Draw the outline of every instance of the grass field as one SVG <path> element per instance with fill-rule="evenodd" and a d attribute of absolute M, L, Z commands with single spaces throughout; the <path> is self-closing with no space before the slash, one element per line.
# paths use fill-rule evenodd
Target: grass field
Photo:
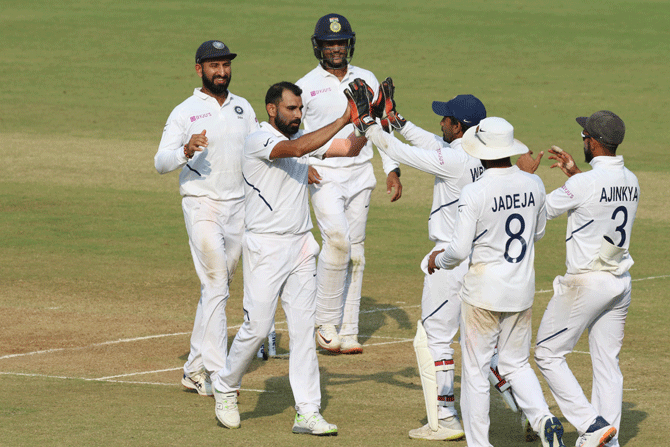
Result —
<path fill-rule="evenodd" d="M 381 181 L 374 195 L 368 225 L 361 323 L 363 356 L 320 356 L 324 416 L 341 428 L 336 440 L 293 436 L 290 431 L 294 411 L 285 357 L 254 362 L 242 385 L 240 431 L 225 430 L 216 424 L 213 400 L 184 392 L 179 384 L 199 292 L 183 224 L 176 174 L 158 176 L 152 165 L 166 116 L 198 86 L 192 58 L 200 42 L 219 37 L 240 55 L 233 63 L 232 91 L 249 99 L 260 119 L 265 119 L 263 98 L 269 84 L 282 80 L 295 81 L 316 65 L 309 41 L 316 19 L 332 10 L 347 16 L 358 35 L 354 63 L 395 81 L 400 112 L 417 124 L 437 133 L 439 118 L 431 112 L 430 102 L 469 92 L 484 100 L 490 116 L 503 116 L 515 126 L 517 137 L 537 152 L 555 144 L 575 154 L 582 169 L 580 129 L 573 118 L 602 109 L 614 110 L 626 121 L 627 135 L 619 151 L 640 180 L 642 195 L 632 239 L 634 291 L 620 360 L 626 381 L 620 443 L 629 447 L 667 444 L 670 393 L 663 382 L 668 368 L 668 232 L 670 213 L 666 192 L 670 189 L 668 143 L 663 128 L 670 118 L 668 49 L 670 4 L 664 1 L 522 1 L 418 2 L 344 1 L 324 7 L 302 0 L 289 3 L 228 1 L 210 2 L 140 0 L 133 2 L 3 0 L 0 18 L 0 155 L 5 162 L 0 186 L 0 446 L 245 445 L 418 445 L 407 438 L 407 431 L 426 423 L 412 342 L 419 313 L 423 277 L 417 265 L 430 247 L 426 222 L 431 200 L 432 178 L 409 168 L 403 169 L 404 194 L 400 202 L 390 204 Z M 549 299 L 552 277 L 564 273 L 565 218 L 549 223 L 546 237 L 537 244 L 535 328 Z M 498 447 L 524 445 L 516 417 L 493 395 L 491 441 Z M 590 394 L 590 361 L 584 339 L 568 361 Z M 240 274 L 233 281 L 228 310 L 231 339 L 242 320 Z M 565 180 L 544 161 L 538 172 L 549 191 Z M 281 310 L 277 316 L 281 353 L 287 353 L 288 342 Z M 575 444 L 575 429 L 565 421 L 567 446 Z M 561 415 L 545 386 L 551 409 Z M 380 161 L 374 163 L 381 180 Z"/>

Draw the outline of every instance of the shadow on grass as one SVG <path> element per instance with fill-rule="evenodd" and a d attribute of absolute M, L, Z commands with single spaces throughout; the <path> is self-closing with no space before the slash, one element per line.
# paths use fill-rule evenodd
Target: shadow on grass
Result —
<path fill-rule="evenodd" d="M 400 308 L 395 304 L 381 303 L 369 297 L 362 297 L 361 302 L 361 309 L 368 309 L 362 310 L 359 316 L 359 332 L 373 335 L 380 329 L 388 324 L 386 321 L 387 318 L 395 321 L 400 329 L 411 330 L 415 329 L 415 323 L 410 320 L 406 311 Z"/>
<path fill-rule="evenodd" d="M 622 418 L 619 437 L 619 442 L 622 446 L 627 445 L 630 440 L 636 438 L 640 432 L 639 425 L 648 417 L 648 413 L 643 411 L 632 409 L 637 405 L 632 402 L 625 402 L 624 400 L 622 410 Z"/>
<path fill-rule="evenodd" d="M 409 383 L 399 378 L 417 378 L 416 368 L 408 367 L 395 372 L 382 372 L 367 374 L 342 374 L 338 373 L 332 374 L 325 368 L 320 368 L 321 386 L 321 412 L 327 409 L 331 396 L 328 390 L 330 386 L 337 386 L 365 382 L 371 382 L 377 384 L 385 384 L 413 391 L 422 390 L 420 385 Z M 274 415 L 283 413 L 286 409 L 294 407 L 294 399 L 288 376 L 267 378 L 264 388 L 266 392 L 261 394 L 254 409 L 241 414 L 242 419 L 247 418 L 255 418 Z"/>

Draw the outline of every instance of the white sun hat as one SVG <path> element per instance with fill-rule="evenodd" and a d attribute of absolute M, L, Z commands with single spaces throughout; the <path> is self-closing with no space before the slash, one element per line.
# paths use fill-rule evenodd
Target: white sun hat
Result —
<path fill-rule="evenodd" d="M 499 117 L 489 117 L 480 121 L 479 125 L 471 127 L 466 131 L 462 139 L 462 147 L 467 153 L 476 158 L 483 160 L 495 160 L 522 154 L 528 152 L 527 146 L 514 138 L 514 129 L 512 125 L 504 119 Z"/>

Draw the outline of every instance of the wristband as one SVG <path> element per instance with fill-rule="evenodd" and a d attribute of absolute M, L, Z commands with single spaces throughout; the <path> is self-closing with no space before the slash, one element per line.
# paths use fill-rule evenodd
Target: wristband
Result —
<path fill-rule="evenodd" d="M 401 176 L 401 172 L 399 167 L 398 167 L 394 169 L 389 172 L 389 173 L 392 172 L 396 173 L 397 177 L 399 178 Z"/>

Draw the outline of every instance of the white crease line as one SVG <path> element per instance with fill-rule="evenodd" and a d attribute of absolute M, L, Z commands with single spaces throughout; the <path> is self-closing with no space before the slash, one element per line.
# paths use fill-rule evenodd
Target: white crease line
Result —
<path fill-rule="evenodd" d="M 181 333 L 163 334 L 111 341 L 93 344 L 88 346 L 71 348 L 58 348 L 33 352 L 0 356 L 0 360 L 12 358 L 30 356 L 40 354 L 52 353 L 70 350 L 80 350 L 98 346 L 102 346 L 146 340 L 166 337 L 186 335 L 191 334 L 191 332 L 179 332 Z M 378 308 L 362 311 L 359 312 L 362 314 L 380 312 L 395 310 L 399 310 L 407 308 L 416 308 L 421 306 L 419 305 L 413 305 L 410 306 L 382 308 Z M 647 280 L 668 278 L 670 275 L 662 275 L 660 276 L 656 276 L 644 278 L 633 279 L 634 282 Z M 535 294 L 553 292 L 553 290 L 537 290 Z M 229 330 L 241 327 L 241 325 L 227 327 Z M 275 324 L 284 324 L 287 322 L 286 321 L 275 322 Z"/>
<path fill-rule="evenodd" d="M 96 379 L 91 379 L 94 380 L 100 380 L 102 381 L 116 378 L 132 376 L 139 375 L 157 373 L 172 371 L 183 369 L 183 367 L 175 367 L 177 368 L 172 368 L 159 370 L 130 373 L 119 375 L 109 376 L 103 377 Z"/>
<path fill-rule="evenodd" d="M 362 345 L 365 347 L 378 346 L 392 344 L 404 343 L 413 341 L 413 339 L 400 339 L 395 341 L 378 343 L 366 344 Z"/>
<path fill-rule="evenodd" d="M 632 279 L 632 282 L 642 281 L 654 279 L 659 279 L 666 278 L 670 277 L 670 275 L 663 275 L 661 276 L 650 277 L 644 278 Z"/>
<path fill-rule="evenodd" d="M 13 372 L 0 372 L 0 375 L 22 376 L 27 377 L 37 377 L 54 379 L 71 380 L 93 381 L 111 383 L 129 384 L 152 385 L 177 387 L 183 385 L 176 383 L 145 382 L 139 381 L 129 381 L 111 380 L 104 378 L 83 378 L 77 377 L 55 376 L 40 374 L 14 373 Z M 241 388 L 240 391 L 249 392 L 270 393 L 274 393 L 274 391 Z M 155 373 L 160 371 L 151 371 Z M 136 373 L 140 375 L 144 373 Z M 180 370 L 181 368 L 175 368 Z M 173 369 L 163 371 L 169 371 Z"/>

